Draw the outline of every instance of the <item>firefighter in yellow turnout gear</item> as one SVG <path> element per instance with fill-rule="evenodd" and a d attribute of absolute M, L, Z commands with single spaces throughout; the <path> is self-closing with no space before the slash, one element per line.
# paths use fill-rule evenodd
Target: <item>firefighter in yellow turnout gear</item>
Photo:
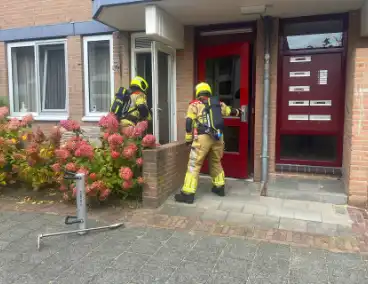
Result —
<path fill-rule="evenodd" d="M 240 109 L 235 109 L 217 100 L 217 98 L 212 97 L 212 91 L 210 86 L 206 83 L 200 83 L 195 87 L 196 99 L 190 103 L 187 113 L 186 120 L 186 140 L 187 144 L 191 144 L 191 150 L 189 158 L 188 166 L 183 187 L 180 193 L 175 195 L 175 200 L 178 202 L 192 204 L 194 201 L 194 196 L 197 189 L 199 174 L 204 161 L 207 156 L 209 161 L 210 173 L 213 185 L 212 192 L 220 196 L 225 196 L 225 177 L 221 162 L 224 150 L 224 142 L 222 134 L 223 128 L 223 117 L 234 116 L 239 117 L 241 113 Z M 214 111 L 217 105 L 218 111 Z M 212 111 L 208 111 L 212 107 Z"/>
<path fill-rule="evenodd" d="M 131 80 L 129 91 L 122 86 L 116 94 L 110 110 L 111 112 L 115 113 L 115 114 L 123 127 L 134 126 L 140 121 L 152 119 L 151 114 L 147 105 L 146 93 L 149 87 L 147 81 L 141 77 L 137 76 Z"/>

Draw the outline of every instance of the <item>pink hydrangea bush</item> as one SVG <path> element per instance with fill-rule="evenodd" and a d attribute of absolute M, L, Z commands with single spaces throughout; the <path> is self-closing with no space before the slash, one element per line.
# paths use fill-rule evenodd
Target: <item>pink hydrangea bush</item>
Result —
<path fill-rule="evenodd" d="M 75 136 L 71 137 L 55 151 L 57 161 L 52 167 L 58 177 L 58 182 L 66 200 L 69 200 L 75 197 L 75 182 L 67 182 L 62 179 L 61 173 L 66 170 L 70 172 L 83 172 L 86 176 L 86 191 L 88 196 L 103 201 L 107 199 L 112 195 L 124 198 L 129 196 L 140 197 L 142 193 L 142 187 L 144 183 L 142 176 L 142 164 L 143 166 L 142 151 L 145 148 L 153 148 L 157 146 L 154 135 L 145 135 L 148 127 L 148 122 L 144 121 L 138 123 L 135 127 L 131 126 L 122 128 L 114 115 L 110 113 L 100 119 L 99 124 L 101 131 L 101 135 L 102 147 L 94 147 L 86 140 L 82 137 L 80 127 L 76 122 L 70 120 L 62 122 L 61 125 L 65 130 L 74 132 Z"/>

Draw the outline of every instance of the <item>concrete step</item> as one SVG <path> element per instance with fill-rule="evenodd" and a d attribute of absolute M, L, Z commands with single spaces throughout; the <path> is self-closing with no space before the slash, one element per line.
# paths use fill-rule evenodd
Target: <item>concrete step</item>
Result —
<path fill-rule="evenodd" d="M 339 205 L 343 205 L 347 204 L 347 196 L 344 190 L 344 185 L 342 181 L 338 179 L 303 179 L 281 178 L 274 178 L 269 181 L 267 192 L 267 197 L 272 197 L 291 200 L 312 201 Z"/>

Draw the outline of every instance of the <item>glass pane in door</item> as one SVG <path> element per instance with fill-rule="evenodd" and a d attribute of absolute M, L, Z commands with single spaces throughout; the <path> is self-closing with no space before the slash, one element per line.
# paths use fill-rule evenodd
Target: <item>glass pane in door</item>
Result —
<path fill-rule="evenodd" d="M 223 102 L 229 106 L 240 108 L 240 56 L 229 56 L 225 57 L 213 58 L 206 60 L 206 81 L 211 85 L 214 95 L 218 97 Z M 227 152 L 239 152 L 239 132 L 240 130 L 238 126 L 225 126 L 224 134 L 225 150 Z"/>
<path fill-rule="evenodd" d="M 229 56 L 227 57 L 213 58 L 206 60 L 206 81 L 211 85 L 214 95 L 219 97 L 219 99 L 228 105 L 238 108 L 240 107 L 240 56 Z"/>
<path fill-rule="evenodd" d="M 146 95 L 147 95 L 147 103 L 150 110 L 152 109 L 152 57 L 151 53 L 138 53 L 136 56 L 136 72 L 137 76 L 140 76 L 146 79 L 147 83 L 149 84 L 149 88 Z M 153 120 L 149 121 L 148 133 L 153 134 Z"/>
<path fill-rule="evenodd" d="M 169 55 L 163 52 L 158 51 L 158 60 L 157 58 L 158 66 L 158 105 L 159 133 L 159 144 L 166 144 L 170 142 L 171 138 L 170 128 L 171 124 L 171 115 L 170 117 L 171 110 L 170 108 L 171 104 L 170 100 L 172 79 L 169 72 L 171 63 Z"/>

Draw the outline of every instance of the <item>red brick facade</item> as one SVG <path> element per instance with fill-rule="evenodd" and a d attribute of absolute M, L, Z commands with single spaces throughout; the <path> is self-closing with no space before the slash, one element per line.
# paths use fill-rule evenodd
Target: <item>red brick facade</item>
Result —
<path fill-rule="evenodd" d="M 344 143 L 343 176 L 349 198 L 349 204 L 366 207 L 368 199 L 368 40 L 359 37 L 359 12 L 352 12 L 350 18 L 349 39 L 347 60 L 345 121 L 344 130 Z M 57 0 L 51 1 L 37 0 L 33 1 L 11 0 L 0 11 L 0 29 L 5 29 L 39 25 L 43 25 L 91 20 L 93 2 L 89 0 Z M 146 205 L 156 206 L 162 202 L 170 192 L 180 187 L 185 169 L 187 156 L 187 149 L 181 143 L 174 143 L 155 150 L 145 152 L 145 177 L 148 182 L 144 195 Z M 177 118 L 178 140 L 183 142 L 185 115 L 189 101 L 193 98 L 193 88 L 195 84 L 195 40 L 194 27 L 185 27 L 185 49 L 177 51 L 176 71 L 177 87 Z M 84 104 L 83 36 L 69 36 L 67 40 L 69 95 L 69 116 L 79 120 L 85 115 Z M 264 57 L 263 26 L 261 21 L 257 22 L 257 37 L 255 51 L 255 99 L 254 164 L 254 180 L 259 182 L 261 170 L 261 158 L 263 107 L 263 79 Z M 271 175 L 275 174 L 275 152 L 277 100 L 278 42 L 278 19 L 274 20 L 271 48 L 271 88 L 270 107 L 269 144 L 269 168 Z M 113 58 L 115 87 L 123 85 L 128 85 L 130 77 L 130 33 L 124 32 L 114 32 L 113 37 Z M 6 43 L 0 42 L 0 96 L 8 96 L 8 74 L 6 48 Z M 53 126 L 57 122 L 41 122 L 43 129 Z M 85 125 L 93 125 L 95 122 L 85 122 Z"/>

